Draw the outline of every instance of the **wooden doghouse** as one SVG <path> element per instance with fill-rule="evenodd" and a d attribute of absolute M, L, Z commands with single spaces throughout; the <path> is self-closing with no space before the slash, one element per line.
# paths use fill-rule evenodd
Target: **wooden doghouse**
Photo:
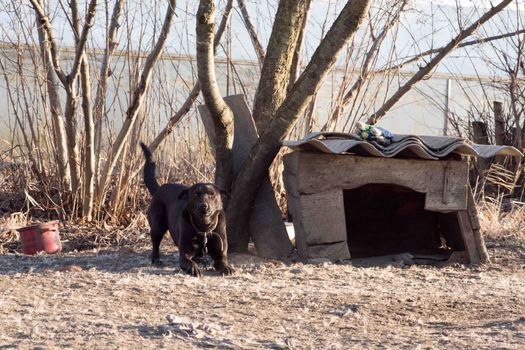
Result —
<path fill-rule="evenodd" d="M 294 151 L 284 157 L 284 178 L 288 196 L 289 211 L 292 215 L 296 236 L 296 243 L 300 256 L 305 259 L 325 258 L 335 260 L 405 253 L 424 256 L 443 256 L 443 260 L 477 263 L 489 261 L 480 229 L 476 211 L 468 183 L 468 161 L 458 157 L 440 161 L 409 158 L 366 157 L 346 154 L 334 154 Z"/>

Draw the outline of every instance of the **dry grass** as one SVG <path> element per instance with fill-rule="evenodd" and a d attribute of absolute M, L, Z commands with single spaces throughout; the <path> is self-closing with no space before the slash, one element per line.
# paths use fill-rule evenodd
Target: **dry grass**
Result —
<path fill-rule="evenodd" d="M 59 219 L 63 222 L 75 222 L 82 218 L 80 194 L 73 196 L 69 189 L 64 188 L 55 163 L 55 154 L 43 154 L 33 163 L 31 158 L 19 147 L 14 147 L 0 154 L 0 218 L 9 213 L 22 212 L 31 220 L 42 221 Z M 175 182 L 191 185 L 196 182 L 213 182 L 214 162 L 207 138 L 202 130 L 197 132 L 191 128 L 193 124 L 188 121 L 177 130 L 171 139 L 158 148 L 154 155 L 157 165 L 157 178 L 160 183 Z M 97 225 L 109 224 L 119 226 L 130 226 L 136 219 L 134 214 L 145 210 L 150 196 L 143 186 L 142 169 L 144 158 L 137 144 L 133 144 L 117 167 L 110 182 L 108 191 L 101 209 L 94 217 Z M 142 141 L 149 142 L 145 135 Z"/>
<path fill-rule="evenodd" d="M 128 225 L 122 226 L 116 225 L 112 226 L 105 224 L 99 225 L 89 225 L 80 223 L 70 222 L 61 225 L 59 230 L 63 247 L 63 251 L 67 252 L 114 247 L 133 246 L 143 246 L 149 242 L 147 221 L 144 213 L 140 212 L 135 214 Z M 0 219 L 0 254 L 4 254 L 10 252 L 21 252 L 21 246 L 19 235 L 16 229 L 38 222 L 43 222 L 40 220 L 28 220 L 24 214 L 17 213 L 5 218 Z"/>
<path fill-rule="evenodd" d="M 502 206 L 502 196 L 501 198 L 495 200 L 487 198 L 478 202 L 478 214 L 481 226 L 485 237 L 488 239 L 500 241 L 510 241 L 520 243 L 525 245 L 525 205 L 522 203 L 513 203 L 511 210 L 507 211 L 501 210 Z"/>
<path fill-rule="evenodd" d="M 23 213 L 16 213 L 5 215 L 0 220 L 0 254 L 4 254 L 8 252 L 8 251 L 19 250 L 20 246 L 19 235 L 17 230 L 15 229 L 23 227 L 27 225 L 27 216 Z"/>

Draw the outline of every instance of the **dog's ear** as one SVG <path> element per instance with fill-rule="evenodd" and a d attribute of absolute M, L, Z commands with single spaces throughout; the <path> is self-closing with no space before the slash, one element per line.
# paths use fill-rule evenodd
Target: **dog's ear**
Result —
<path fill-rule="evenodd" d="M 188 198 L 188 189 L 183 190 L 180 194 L 179 193 L 178 199 L 185 200 L 189 199 Z"/>
<path fill-rule="evenodd" d="M 217 191 L 221 193 L 221 195 L 222 195 L 228 199 L 231 199 L 231 196 L 229 192 L 223 189 L 222 188 L 215 185 L 214 186 Z"/>

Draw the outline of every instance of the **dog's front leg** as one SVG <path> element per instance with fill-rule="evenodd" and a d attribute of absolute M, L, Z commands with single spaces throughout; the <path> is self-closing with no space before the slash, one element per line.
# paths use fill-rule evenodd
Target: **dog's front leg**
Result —
<path fill-rule="evenodd" d="M 181 252 L 180 255 L 180 266 L 182 270 L 191 275 L 195 277 L 200 277 L 202 276 L 202 272 L 198 265 L 193 259 L 194 254 L 191 252 Z"/>
<path fill-rule="evenodd" d="M 214 261 L 214 268 L 222 275 L 230 275 L 234 273 L 234 269 L 228 264 L 227 257 L 227 250 L 226 245 L 220 235 L 214 232 L 209 238 L 207 244 L 208 252 Z"/>

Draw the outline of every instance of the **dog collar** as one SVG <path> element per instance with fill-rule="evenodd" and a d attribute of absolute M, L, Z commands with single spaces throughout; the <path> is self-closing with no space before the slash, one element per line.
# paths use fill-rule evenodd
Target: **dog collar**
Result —
<path fill-rule="evenodd" d="M 203 255 L 207 255 L 208 254 L 208 250 L 207 245 L 208 237 L 212 235 L 215 232 L 213 231 L 200 231 L 196 226 L 193 221 L 192 215 L 190 214 L 189 216 L 192 227 L 194 228 L 197 233 L 197 236 L 202 236 L 203 238 L 203 247 L 202 251 Z M 221 241 L 221 247 L 222 245 L 222 239 Z"/>
<path fill-rule="evenodd" d="M 207 255 L 208 253 L 207 242 L 208 244 L 208 239 L 212 234 L 216 233 L 216 237 L 219 239 L 221 246 L 221 252 L 224 251 L 224 243 L 222 239 L 219 234 L 218 234 L 214 231 L 202 231 L 196 230 L 197 234 L 197 236 L 202 236 L 203 242 L 203 247 L 202 251 L 203 255 Z"/>

